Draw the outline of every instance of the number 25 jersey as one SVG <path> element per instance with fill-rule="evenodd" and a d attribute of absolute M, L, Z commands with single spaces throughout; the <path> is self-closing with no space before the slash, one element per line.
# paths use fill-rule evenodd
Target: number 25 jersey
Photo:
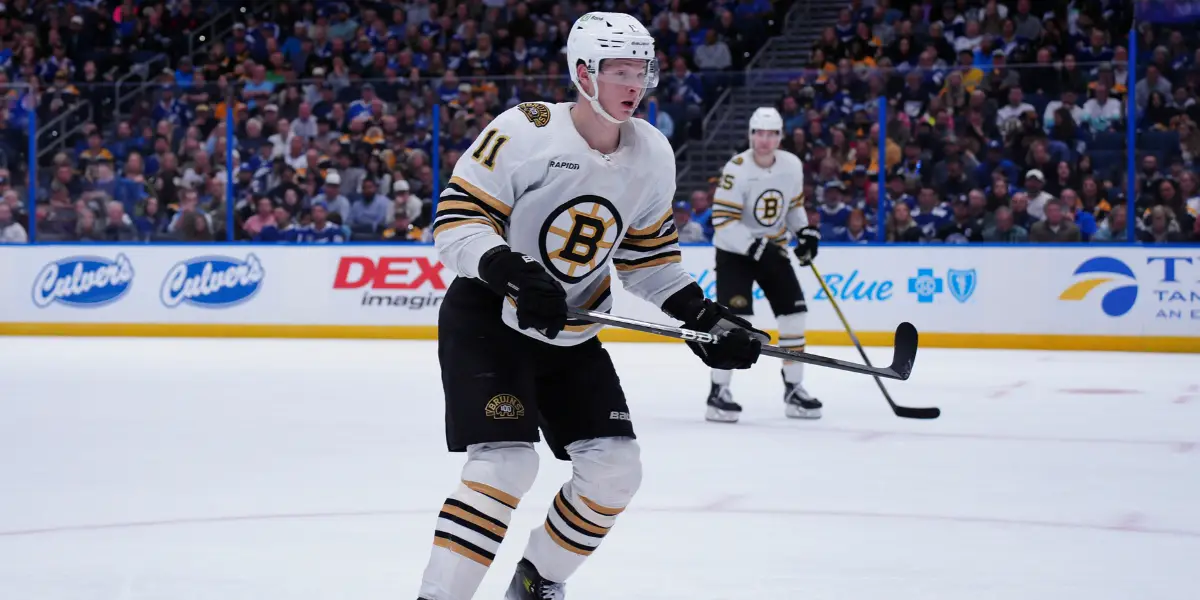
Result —
<path fill-rule="evenodd" d="M 433 225 L 435 242 L 441 262 L 461 276 L 479 279 L 478 259 L 490 249 L 504 244 L 537 260 L 566 289 L 568 306 L 605 312 L 612 308 L 610 261 L 626 289 L 658 306 L 693 280 L 682 267 L 677 231 L 672 217 L 671 200 L 675 190 L 674 153 L 664 136 L 646 121 L 634 118 L 622 124 L 619 147 L 608 156 L 591 149 L 572 123 L 571 103 L 552 104 L 529 102 L 508 109 L 491 122 L 458 161 L 446 189 L 441 193 Z M 553 345 L 574 346 L 594 336 L 601 327 L 584 321 L 569 320 L 566 329 L 551 341 L 532 329 L 520 330 L 516 324 L 515 306 L 511 298 L 503 304 L 501 319 L 512 328 Z"/>
<path fill-rule="evenodd" d="M 804 183 L 803 164 L 794 154 L 781 150 L 775 150 L 775 162 L 771 167 L 762 168 L 755 163 L 752 150 L 747 150 L 733 157 L 724 167 L 715 193 L 712 209 L 713 243 L 716 248 L 730 252 L 745 255 L 755 240 L 766 237 L 781 244 L 787 244 L 789 230 L 795 232 L 809 224 L 804 206 Z"/>

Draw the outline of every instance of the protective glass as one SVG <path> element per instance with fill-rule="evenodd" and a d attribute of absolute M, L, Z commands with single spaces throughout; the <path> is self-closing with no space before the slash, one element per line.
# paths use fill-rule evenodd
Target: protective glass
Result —
<path fill-rule="evenodd" d="M 627 59 L 610 59 L 602 61 L 596 77 L 597 81 L 624 87 L 639 87 L 647 89 L 655 88 L 659 81 L 659 72 L 657 60 Z"/>

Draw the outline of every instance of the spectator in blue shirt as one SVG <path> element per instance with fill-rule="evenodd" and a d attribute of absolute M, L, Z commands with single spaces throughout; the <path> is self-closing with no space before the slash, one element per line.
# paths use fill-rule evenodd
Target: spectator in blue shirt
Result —
<path fill-rule="evenodd" d="M 328 220 L 329 206 L 323 201 L 313 201 L 311 208 L 312 222 L 298 232 L 298 241 L 304 243 L 316 243 L 320 244 L 345 242 L 345 234 L 342 227 Z"/>
<path fill-rule="evenodd" d="M 352 204 L 350 218 L 347 224 L 353 232 L 373 234 L 379 232 L 386 222 L 388 209 L 391 203 L 386 196 L 378 193 L 376 181 L 368 177 L 361 182 L 361 196 Z"/>

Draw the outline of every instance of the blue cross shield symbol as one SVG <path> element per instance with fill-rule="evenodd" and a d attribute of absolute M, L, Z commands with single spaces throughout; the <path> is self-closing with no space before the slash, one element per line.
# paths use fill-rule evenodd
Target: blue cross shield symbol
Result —
<path fill-rule="evenodd" d="M 973 294 L 976 289 L 977 283 L 977 273 L 975 269 L 963 270 L 949 269 L 947 277 L 951 293 L 955 299 L 964 304 Z"/>

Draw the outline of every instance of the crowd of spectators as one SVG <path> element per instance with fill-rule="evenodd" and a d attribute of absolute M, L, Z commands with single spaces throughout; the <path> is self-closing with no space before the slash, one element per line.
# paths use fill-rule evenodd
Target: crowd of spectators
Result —
<path fill-rule="evenodd" d="M 779 24 L 769 18 L 784 13 L 789 2 L 764 0 L 688 0 L 617 2 L 478 0 L 352 0 L 247 3 L 231 33 L 195 55 L 173 52 L 170 67 L 152 75 L 150 93 L 116 119 L 88 120 L 79 139 L 41 166 L 36 221 L 38 240 L 247 240 L 270 241 L 428 240 L 433 193 L 444 185 L 460 155 L 495 115 L 520 102 L 574 100 L 565 62 L 565 43 L 571 22 L 589 10 L 629 10 L 640 15 L 656 37 L 663 73 L 655 94 L 661 128 L 676 144 L 699 133 L 701 117 L 720 89 Z M 56 95 L 123 64 L 102 60 L 93 68 L 74 58 L 73 46 L 60 50 L 54 23 L 73 23 L 75 8 L 57 9 L 57 3 L 43 15 L 28 14 L 29 39 L 55 49 L 32 69 L 53 74 Z M 99 16 L 118 8 L 147 17 L 130 32 L 92 33 L 119 46 L 134 37 L 164 44 L 188 0 L 88 0 L 87 26 L 114 27 Z M 26 217 L 18 205 L 10 218 L 0 207 L 0 238 L 21 239 Z M 228 173 L 232 172 L 232 221 L 227 201 Z M 440 156 L 433 156 L 433 131 L 440 131 Z M 433 105 L 441 106 L 439 127 L 434 126 Z M 234 123 L 230 140 L 225 117 L 231 113 Z"/>
<path fill-rule="evenodd" d="M 812 47 L 811 69 L 791 82 L 778 107 L 786 121 L 784 147 L 805 160 L 809 221 L 820 225 L 825 241 L 870 243 L 882 237 L 890 242 L 1128 242 L 1127 219 L 1134 218 L 1137 240 L 1144 242 L 1200 242 L 1200 103 L 1200 48 L 1184 42 L 1195 39 L 1195 24 L 1162 26 L 1139 22 L 1137 89 L 1127 90 L 1131 1 L 1062 2 L 954 0 L 917 2 L 852 0 Z M 693 220 L 706 229 L 712 189 L 693 193 L 691 211 L 677 210 L 678 222 Z M 880 168 L 878 98 L 887 101 L 883 209 L 877 183 Z M 1131 150 L 1137 160 L 1135 215 L 1126 215 L 1126 163 Z M 1137 145 L 1126 147 L 1126 101 L 1137 104 Z"/>

